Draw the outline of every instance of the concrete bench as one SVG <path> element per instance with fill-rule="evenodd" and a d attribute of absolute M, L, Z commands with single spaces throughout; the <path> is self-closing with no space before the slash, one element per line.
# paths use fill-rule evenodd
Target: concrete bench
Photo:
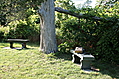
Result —
<path fill-rule="evenodd" d="M 22 44 L 22 50 L 24 48 L 28 48 L 26 47 L 26 43 L 30 40 L 26 39 L 7 39 L 8 42 L 10 42 L 10 48 L 14 48 L 13 45 L 14 42 L 21 42 Z"/>
<path fill-rule="evenodd" d="M 73 59 L 72 60 L 73 63 L 77 63 L 80 64 L 81 69 L 91 69 L 91 63 L 94 59 L 94 56 L 90 54 L 84 54 L 76 53 L 75 50 L 70 50 L 70 51 L 72 54 Z"/>

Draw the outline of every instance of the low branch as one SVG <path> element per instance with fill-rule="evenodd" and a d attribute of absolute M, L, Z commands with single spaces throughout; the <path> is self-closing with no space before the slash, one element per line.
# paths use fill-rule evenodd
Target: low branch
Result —
<path fill-rule="evenodd" d="M 108 20 L 100 17 L 94 16 L 90 16 L 85 14 L 81 14 L 73 13 L 68 10 L 63 9 L 59 7 L 55 7 L 55 11 L 62 13 L 68 14 L 75 17 L 80 18 L 90 19 L 90 18 L 97 21 L 108 21 Z"/>

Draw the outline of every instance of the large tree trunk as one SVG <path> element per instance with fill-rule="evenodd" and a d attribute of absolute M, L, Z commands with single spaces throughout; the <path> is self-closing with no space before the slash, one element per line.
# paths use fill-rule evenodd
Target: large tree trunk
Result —
<path fill-rule="evenodd" d="M 40 10 L 39 8 L 40 20 L 41 26 L 40 27 L 41 31 L 40 40 L 40 50 L 46 53 L 50 53 L 58 51 L 57 50 L 56 38 L 55 29 L 55 20 L 54 5 L 54 0 L 45 0 L 41 5 L 40 9 L 41 8 Z"/>

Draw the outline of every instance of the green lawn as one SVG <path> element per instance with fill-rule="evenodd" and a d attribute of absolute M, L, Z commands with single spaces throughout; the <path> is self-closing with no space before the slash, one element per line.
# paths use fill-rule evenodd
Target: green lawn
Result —
<path fill-rule="evenodd" d="M 89 73 L 84 71 L 80 69 L 79 65 L 75 64 L 71 62 L 71 55 L 61 54 L 57 56 L 53 55 L 54 54 L 49 54 L 49 55 L 39 52 L 38 47 L 39 49 L 39 45 L 35 44 L 29 44 L 26 46 L 30 49 L 15 50 L 17 49 L 3 49 L 3 47 L 8 47 L 9 45 L 9 43 L 0 43 L 0 79 L 118 79 L 119 77 L 119 66 L 107 64 L 108 63 L 104 63 L 97 61 L 99 62 L 93 62 L 93 66 L 101 70 L 98 72 L 91 72 Z M 16 43 L 13 45 L 20 47 L 21 45 L 17 43 Z"/>

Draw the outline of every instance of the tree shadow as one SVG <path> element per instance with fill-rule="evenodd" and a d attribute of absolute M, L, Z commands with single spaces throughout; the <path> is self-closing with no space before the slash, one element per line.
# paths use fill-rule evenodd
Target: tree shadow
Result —
<path fill-rule="evenodd" d="M 70 61 L 72 60 L 72 54 L 70 53 L 58 53 L 54 55 L 59 59 L 62 59 Z"/>
<path fill-rule="evenodd" d="M 113 64 L 109 62 L 103 62 L 100 60 L 95 60 L 92 65 L 93 65 L 94 68 L 99 69 L 99 72 L 102 74 L 111 76 L 113 79 L 119 79 L 119 65 Z"/>
<path fill-rule="evenodd" d="M 103 62 L 99 60 L 94 60 L 96 61 L 93 61 L 91 66 L 94 72 L 98 72 L 104 75 L 108 75 L 114 79 L 119 79 L 119 65 L 116 65 L 109 62 Z M 55 55 L 58 59 L 62 59 L 70 61 L 72 61 L 72 54 L 70 53 L 64 54 L 60 53 L 62 54 L 59 53 Z"/>
<path fill-rule="evenodd" d="M 113 79 L 116 78 L 114 79 L 119 79 L 119 65 L 112 64 L 109 62 L 103 62 L 99 60 L 95 60 L 92 64 L 92 67 L 96 68 L 94 69 L 99 69 L 99 73 L 106 75 L 108 75 L 112 77 Z M 57 59 L 63 59 L 68 61 L 72 61 L 72 54 L 70 53 L 59 53 L 61 52 L 55 54 L 55 55 Z M 39 47 L 39 44 L 37 43 L 28 43 L 27 45 L 31 47 Z M 3 47 L 9 47 L 9 43 L 0 43 L 0 46 Z M 21 49 L 24 50 L 28 50 L 33 48 L 28 48 L 30 49 Z"/>

